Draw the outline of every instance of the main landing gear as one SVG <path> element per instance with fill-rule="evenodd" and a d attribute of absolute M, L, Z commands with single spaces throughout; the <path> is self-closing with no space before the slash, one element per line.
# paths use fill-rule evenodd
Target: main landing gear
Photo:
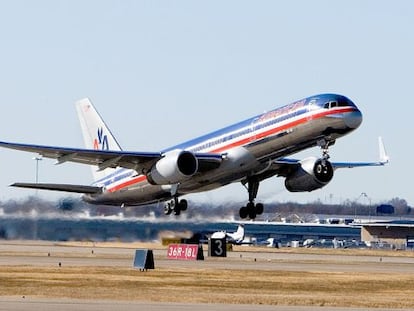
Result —
<path fill-rule="evenodd" d="M 239 211 L 240 218 L 244 219 L 248 217 L 251 219 L 255 219 L 257 215 L 261 215 L 262 214 L 264 209 L 264 204 L 260 203 L 255 204 L 254 201 L 257 195 L 259 186 L 259 182 L 257 179 L 253 178 L 248 178 L 247 181 L 247 187 L 246 187 L 246 183 L 242 183 L 246 188 L 248 191 L 249 195 L 249 201 L 246 206 L 241 207 Z"/>
<path fill-rule="evenodd" d="M 170 201 L 166 202 L 164 209 L 164 214 L 166 215 L 170 215 L 173 211 L 175 216 L 177 216 L 181 214 L 181 211 L 183 211 L 187 210 L 188 205 L 187 200 L 183 199 L 182 200 L 178 200 L 178 197 L 174 197 L 174 199 Z"/>

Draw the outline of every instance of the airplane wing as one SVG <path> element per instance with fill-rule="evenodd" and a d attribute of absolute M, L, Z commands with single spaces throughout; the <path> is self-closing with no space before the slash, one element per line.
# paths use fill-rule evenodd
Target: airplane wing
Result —
<path fill-rule="evenodd" d="M 129 169 L 133 169 L 140 173 L 145 170 L 150 168 L 164 155 L 160 152 L 138 152 L 118 151 L 104 150 L 86 149 L 59 147 L 17 143 L 3 142 L 0 141 L 0 147 L 36 153 L 46 158 L 51 158 L 57 160 L 56 164 L 61 164 L 67 162 L 72 162 L 97 166 L 99 171 L 108 168 L 112 168 L 121 167 Z M 201 172 L 210 170 L 219 167 L 223 156 L 216 154 L 206 154 L 200 153 L 195 155 L 199 161 L 199 167 Z"/>
<path fill-rule="evenodd" d="M 75 193 L 90 194 L 99 194 L 103 192 L 103 187 L 88 186 L 82 185 L 64 184 L 42 183 L 24 183 L 18 182 L 20 183 L 14 183 L 9 186 L 34 189 L 45 190 L 49 190 L 69 192 Z"/>
<path fill-rule="evenodd" d="M 389 156 L 387 155 L 383 141 L 381 137 L 378 138 L 379 148 L 379 161 L 375 162 L 332 162 L 332 164 L 334 169 L 341 168 L 351 168 L 355 167 L 374 166 L 382 166 L 388 163 L 389 161 Z"/>
<path fill-rule="evenodd" d="M 331 162 L 332 166 L 334 170 L 341 168 L 368 167 L 371 166 L 383 166 L 389 162 L 389 158 L 387 154 L 381 137 L 378 138 L 379 146 L 379 160 L 372 162 Z M 292 172 L 296 170 L 301 165 L 300 160 L 287 158 L 282 158 L 272 162 L 271 166 L 266 174 L 276 175 L 286 177 Z M 263 176 L 266 178 L 269 176 Z"/>
<path fill-rule="evenodd" d="M 4 142 L 0 142 L 0 147 L 36 153 L 46 158 L 51 158 L 57 160 L 56 164 L 61 164 L 65 162 L 73 162 L 90 165 L 96 165 L 100 171 L 106 168 L 112 168 L 121 167 L 133 169 L 150 167 L 162 156 L 161 153 L 139 152 L 114 151 L 104 150 L 84 149 L 60 147 L 25 144 Z"/>

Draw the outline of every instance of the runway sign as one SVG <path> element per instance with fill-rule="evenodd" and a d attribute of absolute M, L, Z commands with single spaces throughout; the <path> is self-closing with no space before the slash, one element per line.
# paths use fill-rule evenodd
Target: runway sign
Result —
<path fill-rule="evenodd" d="M 223 239 L 209 239 L 209 256 L 212 257 L 227 257 L 227 243 L 226 238 L 221 238 Z"/>
<path fill-rule="evenodd" d="M 152 250 L 144 249 L 137 249 L 135 253 L 134 262 L 133 264 L 134 268 L 137 268 L 143 271 L 146 270 L 150 269 L 154 269 L 154 261 L 153 252 Z"/>
<path fill-rule="evenodd" d="M 168 247 L 167 255 L 168 259 L 181 260 L 204 260 L 203 250 L 201 245 L 193 244 L 170 244 Z"/>

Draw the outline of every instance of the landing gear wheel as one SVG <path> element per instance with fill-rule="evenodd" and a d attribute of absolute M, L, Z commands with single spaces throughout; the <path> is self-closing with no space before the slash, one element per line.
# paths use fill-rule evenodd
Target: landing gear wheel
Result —
<path fill-rule="evenodd" d="M 173 197 L 175 198 L 170 202 L 173 202 L 173 208 L 174 214 L 175 216 L 179 216 L 181 213 L 181 208 L 177 197 Z"/>
<path fill-rule="evenodd" d="M 247 205 L 248 213 L 249 218 L 251 219 L 255 219 L 257 214 L 256 211 L 255 206 L 253 202 L 249 202 Z"/>
<path fill-rule="evenodd" d="M 181 214 L 181 212 L 187 210 L 188 206 L 188 202 L 185 199 L 178 201 L 178 198 L 174 198 L 174 199 L 166 203 L 164 209 L 164 214 L 166 215 L 170 215 L 173 211 L 175 216 L 177 216 Z"/>
<path fill-rule="evenodd" d="M 171 202 L 167 202 L 164 207 L 164 214 L 166 215 L 170 215 L 172 213 L 173 209 L 171 206 Z"/>
<path fill-rule="evenodd" d="M 249 218 L 253 220 L 255 219 L 257 215 L 254 209 L 251 209 L 249 212 Z"/>
<path fill-rule="evenodd" d="M 264 209 L 264 205 L 261 203 L 256 204 L 256 206 L 253 202 L 249 202 L 246 206 L 242 207 L 239 211 L 240 218 L 244 219 L 248 217 L 251 219 L 255 219 L 257 215 L 261 215 L 262 214 Z"/>
<path fill-rule="evenodd" d="M 248 217 L 248 210 L 246 206 L 244 206 L 240 208 L 239 213 L 240 218 L 244 219 Z"/>
<path fill-rule="evenodd" d="M 186 211 L 188 207 L 188 203 L 187 200 L 183 199 L 179 202 L 179 203 L 181 211 Z"/>
<path fill-rule="evenodd" d="M 257 203 L 255 207 L 256 211 L 257 216 L 258 215 L 262 215 L 264 211 L 264 205 L 261 203 Z"/>
<path fill-rule="evenodd" d="M 176 204 L 174 207 L 174 214 L 175 216 L 179 216 L 181 214 L 181 210 L 179 204 Z"/>

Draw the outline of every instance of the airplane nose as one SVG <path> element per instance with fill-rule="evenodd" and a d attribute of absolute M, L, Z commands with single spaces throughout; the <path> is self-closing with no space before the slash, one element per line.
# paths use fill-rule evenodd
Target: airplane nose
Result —
<path fill-rule="evenodd" d="M 360 110 L 357 110 L 346 114 L 345 118 L 344 116 L 344 121 L 346 125 L 350 128 L 355 129 L 360 126 L 360 125 L 362 122 L 362 114 Z"/>

